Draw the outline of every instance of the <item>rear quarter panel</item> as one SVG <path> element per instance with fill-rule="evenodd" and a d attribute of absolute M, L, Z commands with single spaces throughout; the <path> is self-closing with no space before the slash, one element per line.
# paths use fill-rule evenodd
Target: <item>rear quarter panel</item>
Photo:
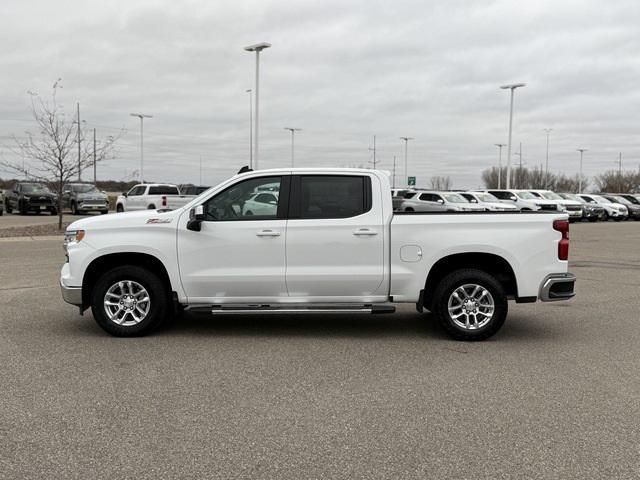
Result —
<path fill-rule="evenodd" d="M 569 262 L 558 260 L 557 246 L 562 234 L 551 227 L 555 219 L 568 219 L 567 214 L 539 214 L 503 213 L 469 214 L 457 213 L 453 214 L 432 214 L 394 215 L 391 224 L 391 294 L 397 302 L 414 302 L 418 300 L 420 291 L 424 287 L 429 271 L 437 261 L 450 255 L 473 252 L 494 254 L 503 258 L 511 265 L 516 278 L 519 296 L 537 296 L 540 284 L 548 274 L 567 272 Z M 421 258 L 416 261 L 404 261 L 400 255 L 402 246 L 418 246 L 422 252 Z"/>

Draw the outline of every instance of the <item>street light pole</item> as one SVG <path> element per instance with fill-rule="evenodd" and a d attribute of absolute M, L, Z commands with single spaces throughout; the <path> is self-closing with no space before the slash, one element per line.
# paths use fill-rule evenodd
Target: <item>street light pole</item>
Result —
<path fill-rule="evenodd" d="M 493 144 L 499 148 L 499 153 L 498 174 L 498 189 L 501 189 L 501 183 L 502 165 L 501 161 L 502 157 L 502 148 L 507 145 L 503 144 Z"/>
<path fill-rule="evenodd" d="M 143 122 L 144 118 L 153 118 L 153 116 L 151 115 L 136 113 L 131 113 L 130 116 L 137 117 L 140 119 L 140 175 L 141 183 L 144 183 L 144 164 L 143 143 Z"/>
<path fill-rule="evenodd" d="M 93 128 L 93 155 L 94 185 L 97 185 L 97 165 L 96 144 L 96 128 Z"/>
<path fill-rule="evenodd" d="M 253 116 L 252 93 L 252 89 L 247 89 L 246 92 L 249 93 L 249 110 L 250 116 L 249 121 L 250 129 L 250 157 L 249 168 L 253 169 Z"/>
<path fill-rule="evenodd" d="M 291 166 L 293 169 L 294 165 L 294 141 L 295 131 L 299 131 L 303 130 L 299 128 L 285 127 L 283 128 L 291 132 Z"/>
<path fill-rule="evenodd" d="M 393 169 L 392 184 L 392 188 L 395 189 L 396 171 L 396 157 L 394 154 L 393 161 Z"/>
<path fill-rule="evenodd" d="M 78 101 L 77 106 L 77 132 L 78 154 L 78 182 L 82 181 L 81 180 L 81 129 L 80 110 L 80 106 Z"/>
<path fill-rule="evenodd" d="M 404 170 L 404 174 L 407 187 L 409 186 L 408 181 L 409 183 L 408 176 L 408 141 L 415 139 L 412 137 L 408 137 L 404 136 L 406 137 L 401 137 L 399 138 L 405 142 L 405 149 Z"/>
<path fill-rule="evenodd" d="M 545 172 L 545 179 L 544 183 L 545 185 L 545 189 L 547 189 L 549 185 L 548 186 L 549 180 L 548 172 L 549 156 L 549 140 L 550 132 L 554 129 L 550 128 L 546 128 L 542 130 L 546 132 L 546 151 Z"/>
<path fill-rule="evenodd" d="M 582 191 L 583 165 L 583 153 L 588 150 L 586 149 L 580 148 L 576 150 L 580 152 L 580 159 L 579 180 L 579 192 L 581 195 Z"/>
<path fill-rule="evenodd" d="M 243 48 L 245 51 L 254 52 L 256 53 L 256 64 L 255 71 L 256 75 L 255 82 L 255 129 L 254 159 L 255 169 L 258 169 L 259 151 L 259 56 L 261 51 L 272 46 L 271 44 L 264 42 L 249 46 Z"/>
<path fill-rule="evenodd" d="M 510 190 L 511 176 L 511 155 L 512 133 L 513 108 L 514 98 L 514 91 L 516 88 L 523 87 L 527 84 L 523 83 L 518 83 L 514 84 L 504 85 L 499 88 L 504 89 L 510 89 L 510 107 L 509 124 L 508 141 L 507 164 L 506 188 Z"/>

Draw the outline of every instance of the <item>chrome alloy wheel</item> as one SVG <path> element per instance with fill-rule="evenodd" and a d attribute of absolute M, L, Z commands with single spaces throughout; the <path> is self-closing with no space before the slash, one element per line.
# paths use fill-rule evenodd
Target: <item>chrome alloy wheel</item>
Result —
<path fill-rule="evenodd" d="M 495 305 L 493 297 L 487 289 L 477 284 L 466 284 L 455 289 L 448 299 L 448 311 L 451 318 L 456 325 L 461 328 L 467 330 L 476 330 L 485 326 L 492 319 L 495 309 Z"/>
<path fill-rule="evenodd" d="M 149 295 L 146 289 L 140 284 L 134 281 L 124 280 L 116 283 L 109 288 L 106 293 L 104 299 L 104 309 L 107 317 L 117 325 L 126 326 L 133 326 L 145 319 L 149 312 L 151 303 Z"/>

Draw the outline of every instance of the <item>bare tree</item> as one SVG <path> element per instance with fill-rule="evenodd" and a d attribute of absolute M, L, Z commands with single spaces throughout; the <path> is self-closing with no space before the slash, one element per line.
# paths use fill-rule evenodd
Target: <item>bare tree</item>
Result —
<path fill-rule="evenodd" d="M 437 190 L 441 191 L 450 190 L 454 184 L 449 176 L 432 176 L 430 180 L 431 187 L 433 190 Z"/>
<path fill-rule="evenodd" d="M 21 174 L 32 180 L 50 184 L 57 196 L 58 229 L 62 230 L 62 197 L 64 185 L 79 175 L 80 170 L 93 166 L 94 162 L 93 146 L 81 150 L 80 157 L 74 155 L 77 151 L 77 132 L 79 127 L 73 118 L 67 118 L 62 107 L 57 101 L 57 92 L 62 86 L 59 78 L 53 85 L 51 98 L 46 100 L 37 94 L 30 91 L 31 99 L 30 111 L 36 124 L 37 132 L 26 131 L 26 138 L 13 137 L 15 145 L 11 150 L 21 161 L 1 161 L 0 165 L 8 169 Z M 111 155 L 114 143 L 120 138 L 121 134 L 100 141 L 96 146 L 95 162 L 103 161 Z"/>
<path fill-rule="evenodd" d="M 620 171 L 609 170 L 595 177 L 595 183 L 598 191 L 605 192 L 628 193 L 632 193 L 640 191 L 640 172 L 630 171 L 618 172 Z"/>

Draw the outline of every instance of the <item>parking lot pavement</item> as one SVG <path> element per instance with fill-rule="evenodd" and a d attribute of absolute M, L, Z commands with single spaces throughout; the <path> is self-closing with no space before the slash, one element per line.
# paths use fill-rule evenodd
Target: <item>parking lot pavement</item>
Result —
<path fill-rule="evenodd" d="M 417 314 L 413 306 L 402 307 L 396 315 L 364 316 L 183 317 L 149 338 L 119 339 L 105 335 L 94 323 L 89 311 L 81 318 L 75 308 L 61 302 L 57 276 L 63 257 L 59 240 L 0 243 L 0 478 L 458 478 L 637 478 L 640 467 L 640 298 L 640 223 L 571 225 L 571 270 L 578 275 L 576 299 L 554 304 L 510 304 L 510 315 L 502 331 L 489 341 L 471 344 L 448 340 L 427 316 Z"/>
<path fill-rule="evenodd" d="M 4 228 L 15 227 L 31 226 L 35 225 L 54 224 L 58 222 L 58 216 L 45 213 L 39 215 L 33 214 L 26 215 L 8 214 L 5 211 L 4 215 L 0 216 L 0 229 Z M 63 214 L 63 222 L 72 222 L 84 216 L 79 215 L 75 216 L 70 214 Z"/>

